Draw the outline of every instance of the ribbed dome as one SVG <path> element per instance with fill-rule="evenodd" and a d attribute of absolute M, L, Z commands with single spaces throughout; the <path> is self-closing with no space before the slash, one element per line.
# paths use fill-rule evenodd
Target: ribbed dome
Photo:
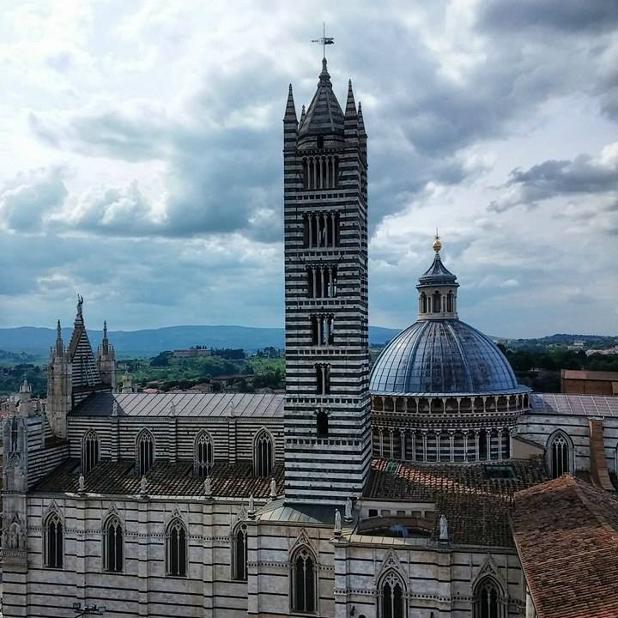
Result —
<path fill-rule="evenodd" d="M 521 392 L 526 389 L 518 384 L 509 362 L 495 344 L 485 335 L 468 325 L 456 319 L 439 320 L 419 320 L 402 332 L 385 347 L 373 368 L 370 380 L 371 393 L 432 394 L 473 394 Z"/>

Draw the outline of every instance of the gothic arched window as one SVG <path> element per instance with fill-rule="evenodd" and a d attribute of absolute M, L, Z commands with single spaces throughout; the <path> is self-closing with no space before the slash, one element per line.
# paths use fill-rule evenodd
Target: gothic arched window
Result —
<path fill-rule="evenodd" d="M 256 476 L 263 477 L 270 477 L 272 472 L 273 466 L 274 453 L 272 436 L 265 430 L 259 432 L 254 441 L 254 472 Z"/>
<path fill-rule="evenodd" d="M 185 577 L 187 573 L 187 533 L 184 524 L 179 518 L 174 518 L 167 527 L 166 536 L 166 571 L 168 575 L 174 576 Z"/>
<path fill-rule="evenodd" d="M 200 476 L 207 476 L 214 463 L 214 447 L 212 437 L 205 431 L 201 431 L 196 438 L 194 448 L 194 465 L 195 473 Z"/>
<path fill-rule="evenodd" d="M 44 563 L 47 568 L 57 568 L 59 569 L 63 567 L 63 524 L 58 514 L 53 513 L 48 516 L 45 526 L 44 553 Z"/>
<path fill-rule="evenodd" d="M 379 591 L 379 607 L 378 612 L 379 618 L 406 618 L 405 588 L 403 582 L 397 573 L 390 571 L 381 580 Z"/>
<path fill-rule="evenodd" d="M 316 593 L 317 591 L 317 575 L 313 556 L 307 548 L 301 547 L 294 555 L 291 566 L 291 592 L 292 610 L 296 612 L 307 613 L 315 613 L 317 605 Z"/>
<path fill-rule="evenodd" d="M 121 523 L 117 516 L 111 515 L 107 520 L 104 526 L 103 539 L 103 554 L 104 570 L 111 572 L 121 572 L 123 569 L 123 531 Z"/>
<path fill-rule="evenodd" d="M 247 580 L 247 560 L 248 556 L 247 537 L 247 528 L 246 524 L 240 524 L 235 530 L 232 541 L 233 555 L 232 554 L 233 575 L 233 579 L 238 580 Z"/>
<path fill-rule="evenodd" d="M 140 476 L 145 475 L 151 467 L 155 458 L 155 443 L 154 438 L 150 431 L 144 429 L 138 437 L 136 447 L 136 453 L 137 471 Z"/>
<path fill-rule="evenodd" d="M 86 474 L 99 463 L 99 442 L 97 434 L 94 430 L 89 430 L 84 436 L 82 443 L 82 470 L 83 474 Z"/>
<path fill-rule="evenodd" d="M 549 457 L 550 471 L 552 478 L 556 478 L 571 471 L 571 447 L 570 442 L 567 436 L 560 431 L 550 440 L 549 447 Z"/>
<path fill-rule="evenodd" d="M 474 593 L 474 603 L 473 618 L 504 618 L 502 595 L 500 588 L 494 579 L 490 577 L 485 577 L 475 586 Z"/>

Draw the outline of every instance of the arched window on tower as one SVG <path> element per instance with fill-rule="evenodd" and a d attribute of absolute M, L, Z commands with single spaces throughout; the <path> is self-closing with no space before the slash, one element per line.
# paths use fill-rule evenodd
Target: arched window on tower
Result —
<path fill-rule="evenodd" d="M 254 475 L 260 477 L 270 477 L 273 469 L 274 454 L 273 441 L 272 437 L 264 428 L 256 436 L 254 442 Z"/>
<path fill-rule="evenodd" d="M 315 561 L 312 553 L 305 547 L 301 547 L 294 553 L 291 563 L 291 604 L 293 612 L 306 613 L 316 613 L 317 601 L 316 595 L 317 589 L 317 577 Z"/>
<path fill-rule="evenodd" d="M 45 567 L 61 569 L 63 566 L 63 553 L 64 549 L 63 540 L 63 525 L 58 513 L 51 513 L 47 518 L 45 525 L 44 554 L 44 561 Z"/>
<path fill-rule="evenodd" d="M 477 583 L 474 589 L 473 614 L 473 618 L 505 618 L 504 604 L 502 592 L 496 581 L 490 577 L 485 577 Z"/>
<path fill-rule="evenodd" d="M 247 579 L 247 562 L 248 556 L 247 533 L 247 525 L 241 522 L 236 528 L 233 534 L 232 544 L 233 552 L 232 557 L 233 579 L 237 580 L 246 581 Z"/>
<path fill-rule="evenodd" d="M 379 618 L 406 618 L 405 588 L 403 582 L 399 575 L 394 571 L 389 571 L 386 575 L 381 578 L 379 589 L 380 592 L 378 614 Z"/>
<path fill-rule="evenodd" d="M 560 431 L 553 435 L 549 442 L 549 467 L 552 478 L 556 478 L 564 474 L 571 472 L 572 456 L 572 445 L 567 435 Z"/>
<path fill-rule="evenodd" d="M 155 457 L 155 443 L 154 438 L 150 431 L 144 429 L 138 436 L 136 444 L 136 461 L 137 471 L 140 476 L 146 474 L 153 464 Z"/>
<path fill-rule="evenodd" d="M 316 419 L 317 433 L 317 438 L 328 438 L 329 432 L 329 421 L 328 414 L 322 410 L 318 410 Z"/>
<path fill-rule="evenodd" d="M 103 552 L 104 570 L 111 572 L 121 572 L 123 569 L 123 531 L 121 523 L 117 516 L 111 515 L 107 520 L 104 526 L 103 539 Z"/>
<path fill-rule="evenodd" d="M 214 463 L 214 451 L 213 440 L 209 433 L 205 431 L 201 431 L 196 437 L 194 447 L 194 470 L 196 475 L 204 477 L 208 475 Z"/>
<path fill-rule="evenodd" d="M 97 434 L 94 430 L 89 430 L 84 436 L 82 442 L 82 473 L 85 475 L 97 465 L 99 461 L 99 442 Z"/>
<path fill-rule="evenodd" d="M 181 577 L 185 577 L 187 573 L 187 533 L 183 522 L 178 518 L 174 518 L 168 525 L 166 533 L 166 571 L 168 575 Z"/>

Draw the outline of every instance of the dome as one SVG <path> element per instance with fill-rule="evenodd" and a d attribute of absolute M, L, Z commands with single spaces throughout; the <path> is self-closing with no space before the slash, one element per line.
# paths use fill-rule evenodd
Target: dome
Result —
<path fill-rule="evenodd" d="M 419 320 L 403 331 L 386 346 L 373 367 L 370 380 L 370 391 L 374 394 L 479 394 L 521 392 L 528 389 L 519 385 L 508 361 L 496 345 L 484 334 L 457 319 Z"/>

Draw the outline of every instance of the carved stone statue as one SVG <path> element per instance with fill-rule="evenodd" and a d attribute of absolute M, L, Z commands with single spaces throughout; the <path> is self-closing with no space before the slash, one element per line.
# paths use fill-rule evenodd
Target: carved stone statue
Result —
<path fill-rule="evenodd" d="M 204 481 L 204 492 L 205 496 L 210 497 L 212 494 L 212 480 L 210 477 L 206 477 Z"/>
<path fill-rule="evenodd" d="M 442 542 L 448 542 L 449 538 L 448 533 L 448 524 L 447 519 L 443 513 L 439 519 L 439 540 Z"/>
<path fill-rule="evenodd" d="M 277 496 L 277 486 L 276 481 L 273 477 L 270 482 L 270 498 L 274 500 Z"/>
<path fill-rule="evenodd" d="M 80 493 L 84 493 L 85 491 L 85 479 L 84 475 L 80 473 L 78 481 L 78 492 Z"/>
<path fill-rule="evenodd" d="M 21 544 L 23 543 L 22 534 L 21 524 L 17 520 L 12 522 L 9 528 L 8 539 L 8 544 L 10 549 L 19 549 Z"/>
<path fill-rule="evenodd" d="M 255 512 L 255 506 L 254 497 L 252 493 L 249 498 L 248 513 L 250 514 L 254 514 Z"/>
<path fill-rule="evenodd" d="M 353 506 L 352 504 L 352 500 L 350 496 L 348 496 L 346 500 L 344 513 L 344 517 L 346 521 L 351 521 L 352 519 L 352 510 Z"/>
<path fill-rule="evenodd" d="M 337 534 L 341 534 L 342 529 L 342 525 L 341 514 L 338 508 L 335 510 L 335 514 L 334 533 Z"/>
<path fill-rule="evenodd" d="M 148 483 L 147 479 L 145 475 L 144 474 L 141 478 L 140 483 L 140 495 L 146 495 L 148 491 Z"/>

